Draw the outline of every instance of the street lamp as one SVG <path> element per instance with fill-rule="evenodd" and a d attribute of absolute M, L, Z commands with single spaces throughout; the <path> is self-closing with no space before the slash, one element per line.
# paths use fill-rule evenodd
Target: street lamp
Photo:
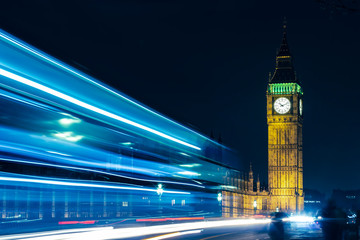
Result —
<path fill-rule="evenodd" d="M 257 206 L 257 202 L 255 199 L 253 203 L 254 211 L 254 216 L 256 214 Z"/>
<path fill-rule="evenodd" d="M 164 189 L 163 190 L 163 186 L 162 184 L 158 184 L 157 186 L 157 190 L 156 191 L 159 197 L 158 206 L 158 214 L 161 215 L 162 213 L 161 201 L 161 197 L 163 193 Z"/>
<path fill-rule="evenodd" d="M 220 203 L 222 200 L 222 193 L 218 193 L 217 198 L 217 199 Z"/>
<path fill-rule="evenodd" d="M 157 187 L 157 195 L 158 193 L 160 200 L 161 198 L 162 193 L 163 195 L 164 188 L 163 190 L 163 185 L 162 184 L 158 184 Z"/>

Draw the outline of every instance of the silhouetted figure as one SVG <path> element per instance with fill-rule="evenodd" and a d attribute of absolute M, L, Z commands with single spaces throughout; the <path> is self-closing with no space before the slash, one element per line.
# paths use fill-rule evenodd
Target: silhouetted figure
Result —
<path fill-rule="evenodd" d="M 286 213 L 280 212 L 276 212 L 272 218 L 269 227 L 269 231 L 268 233 L 271 239 L 281 240 L 285 239 L 285 225 L 284 220 L 289 217 L 288 216 Z"/>
<path fill-rule="evenodd" d="M 343 235 L 344 229 L 346 222 L 346 217 L 347 217 L 344 211 L 343 211 L 339 208 L 337 208 L 335 203 L 333 200 L 329 200 L 327 206 L 323 209 L 322 214 L 322 228 L 323 234 L 326 240 L 341 240 L 343 239 Z"/>

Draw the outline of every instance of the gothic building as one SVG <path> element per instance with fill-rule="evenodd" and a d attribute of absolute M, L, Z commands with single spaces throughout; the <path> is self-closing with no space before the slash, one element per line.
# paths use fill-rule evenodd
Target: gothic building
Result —
<path fill-rule="evenodd" d="M 303 92 L 293 66 L 293 58 L 290 52 L 287 41 L 286 24 L 283 24 L 283 36 L 281 45 L 276 57 L 276 66 L 274 74 L 270 74 L 266 93 L 267 103 L 268 147 L 268 189 L 260 192 L 260 184 L 258 180 L 256 190 L 254 190 L 254 181 L 251 166 L 248 176 L 232 177 L 226 179 L 227 184 L 235 186 L 237 190 L 229 191 L 223 191 L 224 200 L 223 203 L 223 212 L 225 217 L 235 217 L 241 213 L 266 213 L 280 211 L 291 213 L 298 213 L 304 210 L 303 173 L 302 128 L 303 121 L 302 102 Z"/>
<path fill-rule="evenodd" d="M 271 201 L 270 210 L 280 210 L 290 212 L 298 212 L 303 210 L 304 201 L 303 190 L 303 162 L 302 139 L 302 125 L 303 121 L 302 108 L 302 97 L 303 93 L 298 79 L 296 76 L 293 65 L 293 59 L 288 46 L 286 34 L 286 26 L 284 23 L 284 32 L 281 46 L 276 57 L 276 68 L 274 74 L 270 77 L 267 92 L 267 113 L 268 135 L 268 179 L 269 193 L 271 196 Z"/>

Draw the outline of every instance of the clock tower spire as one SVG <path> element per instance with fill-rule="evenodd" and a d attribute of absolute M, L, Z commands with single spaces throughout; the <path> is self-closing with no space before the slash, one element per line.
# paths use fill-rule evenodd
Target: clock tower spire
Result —
<path fill-rule="evenodd" d="M 292 56 L 290 52 L 287 40 L 287 24 L 284 20 L 282 42 L 276 57 L 276 65 L 274 74 L 269 79 L 267 93 L 267 113 L 268 135 L 268 181 L 271 198 L 271 203 L 270 210 L 274 211 L 297 212 L 302 211 L 304 206 L 303 183 L 303 163 L 302 140 L 302 124 L 303 120 L 302 109 L 302 100 L 303 92 L 294 70 Z"/>
<path fill-rule="evenodd" d="M 295 73 L 293 65 L 293 59 L 291 54 L 289 48 L 287 40 L 287 29 L 286 20 L 284 20 L 283 31 L 283 35 L 282 42 L 276 56 L 276 66 L 274 74 L 270 79 L 270 83 L 280 83 L 287 82 L 285 83 L 291 82 L 298 83 L 298 80 Z"/>

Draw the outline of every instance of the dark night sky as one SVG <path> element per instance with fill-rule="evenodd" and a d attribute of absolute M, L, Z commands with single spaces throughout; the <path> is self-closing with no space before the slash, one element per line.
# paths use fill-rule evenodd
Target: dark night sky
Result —
<path fill-rule="evenodd" d="M 243 167 L 247 168 L 250 160 L 253 164 L 255 173 L 260 173 L 262 180 L 267 178 L 266 86 L 269 72 L 274 72 L 276 50 L 280 45 L 282 34 L 282 22 L 285 15 L 288 21 L 288 39 L 291 51 L 295 59 L 295 69 L 304 89 L 304 187 L 329 192 L 332 188 L 359 189 L 360 177 L 360 159 L 359 155 L 360 137 L 359 103 L 360 77 L 360 14 L 325 7 L 316 1 L 210 1 L 150 1 L 122 1 L 108 0 L 66 1 L 33 0 L 29 1 L 7 1 L 2 4 L 0 12 L 0 27 L 36 47 L 82 70 L 160 112 L 207 135 L 213 130 L 216 136 L 221 132 L 224 143 L 238 152 Z"/>

